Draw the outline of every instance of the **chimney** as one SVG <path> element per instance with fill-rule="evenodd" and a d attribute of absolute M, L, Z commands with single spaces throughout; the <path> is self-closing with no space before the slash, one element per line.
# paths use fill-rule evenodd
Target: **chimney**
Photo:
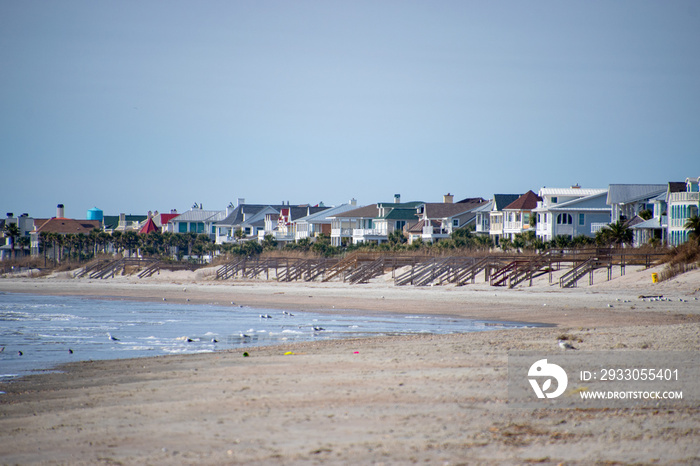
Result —
<path fill-rule="evenodd" d="M 245 204 L 245 198 L 238 198 L 237 201 L 237 205 L 240 206 L 244 204 Z"/>
<path fill-rule="evenodd" d="M 445 194 L 447 195 L 443 195 L 443 203 L 448 204 L 452 204 L 453 202 L 453 198 L 454 196 L 449 193 Z"/>
<path fill-rule="evenodd" d="M 8 212 L 7 214 L 6 212 L 7 218 L 13 218 L 13 214 L 14 215 L 12 212 Z"/>
<path fill-rule="evenodd" d="M 56 217 L 59 218 L 64 218 L 64 205 L 62 204 L 58 204 L 57 207 L 57 213 Z"/>
<path fill-rule="evenodd" d="M 350 205 L 355 206 L 357 205 L 357 200 L 354 198 L 353 198 L 349 201 Z"/>
<path fill-rule="evenodd" d="M 394 203 L 398 204 L 399 203 L 401 202 L 401 195 L 399 194 L 395 194 L 394 197 Z"/>

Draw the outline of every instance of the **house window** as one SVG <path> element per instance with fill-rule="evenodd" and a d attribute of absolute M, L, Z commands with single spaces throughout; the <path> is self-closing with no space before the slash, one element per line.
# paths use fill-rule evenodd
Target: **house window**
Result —
<path fill-rule="evenodd" d="M 186 233 L 187 231 L 187 223 L 181 222 L 179 222 L 178 225 L 178 232 L 181 233 Z"/>
<path fill-rule="evenodd" d="M 555 204 L 558 202 L 558 197 L 552 197 L 551 200 L 552 203 Z"/>
<path fill-rule="evenodd" d="M 452 224 L 452 226 L 456 228 L 459 227 L 459 219 L 453 219 Z"/>
<path fill-rule="evenodd" d="M 581 213 L 579 213 L 579 217 L 578 222 L 579 225 L 585 225 L 585 214 Z"/>
<path fill-rule="evenodd" d="M 572 216 L 569 214 L 563 213 L 565 214 L 559 214 L 557 217 L 557 224 L 572 224 Z"/>
<path fill-rule="evenodd" d="M 403 221 L 400 220 L 395 222 L 395 229 L 398 230 L 402 230 L 406 223 L 407 222 Z"/>

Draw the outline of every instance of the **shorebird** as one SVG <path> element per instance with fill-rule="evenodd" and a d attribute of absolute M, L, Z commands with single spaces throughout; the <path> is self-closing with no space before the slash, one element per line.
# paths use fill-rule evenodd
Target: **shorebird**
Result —
<path fill-rule="evenodd" d="M 18 351 L 18 356 L 22 356 L 23 354 L 23 352 L 22 351 Z"/>
<path fill-rule="evenodd" d="M 573 345 L 566 341 L 560 339 L 559 341 L 558 339 L 558 344 L 561 349 L 568 350 L 574 350 L 578 349 L 573 346 Z"/>
<path fill-rule="evenodd" d="M 250 336 L 246 334 L 242 333 L 240 335 L 241 338 L 250 338 Z"/>
<path fill-rule="evenodd" d="M 262 319 L 270 319 L 273 317 L 268 314 L 261 314 L 260 317 Z"/>
<path fill-rule="evenodd" d="M 0 352 L 3 352 L 5 348 L 4 346 L 2 347 L 0 347 Z"/>
<path fill-rule="evenodd" d="M 113 336 L 108 332 L 107 334 L 108 338 L 112 341 L 119 341 L 119 339 Z"/>
<path fill-rule="evenodd" d="M 71 349 L 69 349 L 68 352 L 69 354 L 73 354 L 73 350 Z"/>
<path fill-rule="evenodd" d="M 214 338 L 212 338 L 211 342 L 214 343 L 218 343 L 218 340 Z"/>
<path fill-rule="evenodd" d="M 324 328 L 316 326 L 314 326 L 313 329 L 315 331 L 321 331 L 325 330 Z"/>

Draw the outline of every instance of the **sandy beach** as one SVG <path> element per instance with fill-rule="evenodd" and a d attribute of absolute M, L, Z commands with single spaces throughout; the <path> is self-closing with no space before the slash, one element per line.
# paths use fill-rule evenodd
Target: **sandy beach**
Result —
<path fill-rule="evenodd" d="M 615 350 L 634 351 L 699 351 L 700 345 L 700 286 L 699 269 L 655 285 L 649 278 L 654 269 L 627 269 L 623 277 L 619 270 L 610 281 L 597 276 L 592 284 L 563 290 L 542 276 L 529 286 L 509 290 L 478 283 L 463 286 L 395 287 L 388 276 L 360 286 L 341 283 L 284 283 L 240 280 L 214 281 L 211 270 L 165 273 L 143 280 L 130 276 L 104 280 L 73 279 L 66 273 L 44 278 L 1 278 L 0 291 L 179 302 L 228 304 L 333 313 L 411 313 L 549 324 L 553 326 L 452 335 L 428 335 L 348 340 L 250 349 L 244 358 L 239 350 L 196 355 L 75 363 L 62 367 L 63 372 L 30 376 L 0 386 L 0 464 L 16 464 L 550 464 L 633 463 L 690 464 L 700 463 L 700 404 L 671 409 L 540 409 L 525 411 L 507 405 L 507 352 L 515 350 L 553 351 L 561 334 L 573 339 L 581 351 Z M 650 302 L 638 298 L 643 295 L 664 295 L 671 300 Z"/>

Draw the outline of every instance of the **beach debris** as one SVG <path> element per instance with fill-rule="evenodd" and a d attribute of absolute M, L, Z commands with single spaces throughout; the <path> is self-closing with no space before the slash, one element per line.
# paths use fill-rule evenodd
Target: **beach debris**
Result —
<path fill-rule="evenodd" d="M 577 348 L 575 347 L 570 343 L 564 340 L 560 340 L 562 339 L 558 340 L 558 345 L 561 349 L 566 350 L 576 350 Z"/>
<path fill-rule="evenodd" d="M 288 351 L 283 354 L 285 355 L 294 355 L 295 353 L 291 351 Z"/>
<path fill-rule="evenodd" d="M 111 335 L 112 334 L 108 332 L 107 335 L 109 340 L 114 341 L 119 341 L 119 339 Z"/>
<path fill-rule="evenodd" d="M 244 356 L 242 357 L 249 357 L 249 356 L 248 352 L 244 352 L 242 355 Z"/>
<path fill-rule="evenodd" d="M 359 354 L 359 351 L 354 351 L 353 354 Z"/>

